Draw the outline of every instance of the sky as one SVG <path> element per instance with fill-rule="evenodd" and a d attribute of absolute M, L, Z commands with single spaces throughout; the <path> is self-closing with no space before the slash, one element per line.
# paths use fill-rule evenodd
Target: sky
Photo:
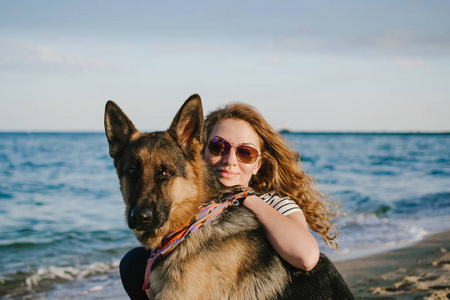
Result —
<path fill-rule="evenodd" d="M 197 93 L 201 96 L 205 113 L 232 101 L 241 101 L 255 106 L 276 130 L 284 128 L 296 131 L 450 131 L 450 5 L 450 1 L 352 1 L 233 1 L 179 1 L 41 0 L 0 0 L 0 131 L 87 131 L 102 132 L 105 102 L 114 100 L 141 131 L 165 130 L 184 101 L 192 94 Z"/>

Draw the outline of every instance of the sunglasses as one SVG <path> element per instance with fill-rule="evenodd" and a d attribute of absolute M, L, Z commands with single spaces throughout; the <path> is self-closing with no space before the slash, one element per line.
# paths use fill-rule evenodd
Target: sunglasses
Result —
<path fill-rule="evenodd" d="M 227 155 L 230 151 L 232 147 L 235 147 L 236 154 L 238 161 L 248 164 L 254 163 L 260 155 L 259 154 L 258 150 L 251 146 L 247 145 L 232 145 L 227 141 L 220 138 L 212 138 L 208 144 L 208 150 L 212 155 L 216 156 L 220 156 Z"/>

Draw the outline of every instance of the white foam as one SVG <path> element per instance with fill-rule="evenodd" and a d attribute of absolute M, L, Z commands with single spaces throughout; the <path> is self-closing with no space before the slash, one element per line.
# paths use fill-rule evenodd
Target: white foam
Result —
<path fill-rule="evenodd" d="M 390 250 L 404 247 L 421 240 L 433 231 L 426 227 L 423 222 L 418 222 L 417 218 L 399 218 L 391 219 L 373 214 L 362 213 L 354 217 L 344 218 L 339 222 L 339 249 L 338 254 L 333 253 L 326 249 L 320 249 L 335 260 L 339 260 L 362 257 Z"/>
<path fill-rule="evenodd" d="M 83 278 L 109 273 L 116 270 L 119 265 L 119 260 L 111 263 L 95 263 L 87 265 L 81 265 L 76 267 L 66 266 L 68 267 L 51 266 L 43 268 L 39 268 L 33 275 L 29 276 L 26 280 L 26 285 L 29 290 L 37 286 L 44 281 L 70 281 L 76 279 Z"/>

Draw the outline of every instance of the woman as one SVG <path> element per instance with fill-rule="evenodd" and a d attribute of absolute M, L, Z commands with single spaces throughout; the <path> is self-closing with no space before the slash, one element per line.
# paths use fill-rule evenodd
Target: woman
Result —
<path fill-rule="evenodd" d="M 232 103 L 211 113 L 205 118 L 204 135 L 205 146 L 203 150 L 206 161 L 217 176 L 219 181 L 226 186 L 238 185 L 253 188 L 258 196 L 249 196 L 242 204 L 254 212 L 259 220 L 265 227 L 268 240 L 280 256 L 293 266 L 305 270 L 311 270 L 319 260 L 319 246 L 307 227 L 319 233 L 328 245 L 338 248 L 334 241 L 337 237 L 336 229 L 329 223 L 336 215 L 333 205 L 317 190 L 314 179 L 301 171 L 299 154 L 291 150 L 282 136 L 278 134 L 252 106 L 241 103 Z M 150 252 L 141 247 L 132 250 L 121 260 L 120 271 L 124 287 L 131 299 L 147 299 L 145 292 L 141 290 L 147 260 Z"/>

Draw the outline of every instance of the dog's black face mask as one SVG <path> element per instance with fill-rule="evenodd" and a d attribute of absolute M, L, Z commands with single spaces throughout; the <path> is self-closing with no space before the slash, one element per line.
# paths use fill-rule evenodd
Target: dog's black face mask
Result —
<path fill-rule="evenodd" d="M 155 237 L 155 230 L 163 226 L 169 216 L 171 205 L 173 201 L 170 191 L 173 185 L 173 181 L 177 179 L 186 177 L 186 163 L 181 149 L 170 139 L 166 139 L 164 133 L 143 134 L 136 140 L 131 142 L 119 159 L 117 168 L 119 177 L 121 180 L 122 191 L 127 205 L 127 219 L 129 228 L 133 230 L 145 232 L 146 237 Z"/>
<path fill-rule="evenodd" d="M 121 179 L 121 183 L 124 199 L 127 204 L 127 219 L 129 228 L 138 231 L 144 231 L 150 236 L 154 236 L 155 230 L 159 228 L 167 221 L 170 210 L 171 199 L 168 199 L 164 190 L 172 179 L 176 176 L 184 176 L 183 168 L 178 168 L 177 164 L 161 164 L 161 156 L 165 153 L 170 150 L 165 147 L 161 147 L 161 133 L 141 135 L 137 140 L 131 142 L 118 161 L 118 174 Z M 171 147 L 172 152 L 176 152 L 175 147 Z"/>

